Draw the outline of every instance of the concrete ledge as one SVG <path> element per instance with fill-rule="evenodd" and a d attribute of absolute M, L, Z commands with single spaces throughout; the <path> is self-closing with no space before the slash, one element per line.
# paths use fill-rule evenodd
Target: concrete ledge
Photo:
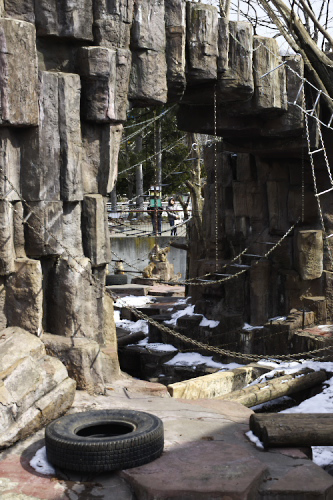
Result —
<path fill-rule="evenodd" d="M 190 399 L 213 398 L 227 394 L 233 391 L 241 389 L 261 375 L 263 373 L 270 371 L 270 368 L 255 364 L 249 364 L 249 365 L 231 370 L 220 372 L 199 377 L 168 385 L 168 390 L 171 396 L 175 398 Z"/>

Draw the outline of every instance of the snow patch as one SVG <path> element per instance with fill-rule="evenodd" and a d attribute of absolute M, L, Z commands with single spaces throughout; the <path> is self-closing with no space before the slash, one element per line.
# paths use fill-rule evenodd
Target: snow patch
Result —
<path fill-rule="evenodd" d="M 204 316 L 202 320 L 199 325 L 200 326 L 204 327 L 206 326 L 210 328 L 214 328 L 218 326 L 220 322 L 221 321 L 218 321 L 210 320 L 205 317 Z"/>
<path fill-rule="evenodd" d="M 244 434 L 248 437 L 249 440 L 255 444 L 257 448 L 262 449 L 264 449 L 264 445 L 263 444 L 259 439 L 257 436 L 256 437 L 252 431 L 249 431 Z"/>
<path fill-rule="evenodd" d="M 116 327 L 120 327 L 125 329 L 129 331 L 131 333 L 139 332 L 140 331 L 146 334 L 148 334 L 148 324 L 146 320 L 139 320 L 135 322 L 128 320 L 120 320 L 116 322 Z"/>
<path fill-rule="evenodd" d="M 48 462 L 46 454 L 46 448 L 45 446 L 38 450 L 34 456 L 30 461 L 30 466 L 39 473 L 45 475 L 55 475 L 56 472 L 53 466 Z"/>
<path fill-rule="evenodd" d="M 261 326 L 253 326 L 247 323 L 244 323 L 244 325 L 242 329 L 248 331 L 259 329 L 263 329 L 265 327 Z"/>
<path fill-rule="evenodd" d="M 115 307 L 127 307 L 125 306 L 140 307 L 146 305 L 146 304 L 155 302 L 156 298 L 149 296 L 136 296 L 130 295 L 125 297 L 119 298 L 117 300 L 114 304 Z"/>
<path fill-rule="evenodd" d="M 195 315 L 194 310 L 195 306 L 194 305 L 190 305 L 185 308 L 185 309 L 178 311 L 177 311 L 173 314 L 172 315 L 171 319 L 164 322 L 165 324 L 176 325 L 177 321 L 177 319 L 183 316 L 191 316 Z"/>
<path fill-rule="evenodd" d="M 205 356 L 194 352 L 189 353 L 179 353 L 175 356 L 169 361 L 164 364 L 174 366 L 185 366 L 192 367 L 195 369 L 197 365 L 205 365 L 212 368 L 217 368 L 223 371 L 241 367 L 242 365 L 236 363 L 232 363 L 226 364 L 215 362 L 213 361 L 212 356 Z"/>
<path fill-rule="evenodd" d="M 177 348 L 170 344 L 156 343 L 147 343 L 147 349 L 153 351 L 172 352 L 177 351 Z"/>

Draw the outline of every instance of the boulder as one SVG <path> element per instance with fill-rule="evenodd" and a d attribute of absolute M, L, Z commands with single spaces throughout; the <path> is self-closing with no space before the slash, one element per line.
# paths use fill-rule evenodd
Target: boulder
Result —
<path fill-rule="evenodd" d="M 277 68 L 282 62 L 279 52 L 278 42 L 274 39 L 263 37 L 255 36 L 253 47 L 253 70 L 255 86 L 255 109 L 257 113 L 265 110 L 287 111 L 287 102 L 286 79 L 285 71 L 284 67 Z"/>
<path fill-rule="evenodd" d="M 53 266 L 44 273 L 46 311 L 45 324 L 45 330 L 55 335 L 74 338 L 85 338 L 96 341 L 101 345 L 105 344 L 104 298 L 105 278 L 105 266 L 91 270 L 91 264 L 88 258 L 77 257 L 73 259 L 69 257 L 57 260 Z"/>
<path fill-rule="evenodd" d="M 63 251 L 62 241 L 63 231 L 63 203 L 59 201 L 41 201 L 37 202 L 29 202 L 29 205 L 25 206 L 25 218 L 27 218 L 25 226 L 25 232 L 26 252 L 29 257 L 40 257 L 46 255 L 60 255 Z"/>
<path fill-rule="evenodd" d="M 104 47 L 113 48 L 123 48 L 128 49 L 130 44 L 130 33 L 133 16 L 133 0 L 95 0 L 93 4 L 94 12 L 94 24 L 93 28 L 94 32 L 94 37 L 96 44 Z"/>
<path fill-rule="evenodd" d="M 218 37 L 218 12 L 215 6 L 191 2 L 187 2 L 187 78 L 189 82 L 198 81 L 203 82 L 217 79 L 217 74 Z"/>
<path fill-rule="evenodd" d="M 107 218 L 106 201 L 101 195 L 92 194 L 84 196 L 83 207 L 82 227 L 83 235 L 83 243 L 85 255 L 91 260 L 92 266 L 98 266 L 109 263 L 111 259 L 110 241 Z"/>
<path fill-rule="evenodd" d="M 14 215 L 14 245 L 16 258 L 26 258 L 25 246 L 24 229 L 24 222 L 23 224 L 24 216 L 24 212 L 23 203 L 19 201 L 12 203 Z"/>
<path fill-rule="evenodd" d="M 20 258 L 15 260 L 15 272 L 8 277 L 6 281 L 6 288 L 5 307 L 8 324 L 8 326 L 15 326 L 20 327 L 33 334 L 37 335 L 41 335 L 42 331 L 43 304 L 42 281 L 42 274 L 41 263 L 37 260 Z"/>
<path fill-rule="evenodd" d="M 323 270 L 323 235 L 321 230 L 297 230 L 295 238 L 295 258 L 296 268 L 302 279 L 303 280 L 313 280 L 322 276 Z"/>
<path fill-rule="evenodd" d="M 56 201 L 60 199 L 60 144 L 59 121 L 58 90 L 58 77 L 57 73 L 47 72 L 40 72 L 39 77 L 39 88 L 40 124 L 38 128 L 31 128 L 24 132 L 22 142 L 22 168 L 21 172 L 22 194 L 24 199 L 28 201 L 39 201 L 43 200 Z"/>
<path fill-rule="evenodd" d="M 75 394 L 75 382 L 69 378 L 66 368 L 59 360 L 46 355 L 45 348 L 41 340 L 18 327 L 2 329 L 0 336 L 0 443 L 0 449 L 7 448 L 17 441 L 32 434 L 51 421 L 65 413 L 71 407 Z"/>
<path fill-rule="evenodd" d="M 58 81 L 59 115 L 60 147 L 60 189 L 61 199 L 67 201 L 78 201 L 83 199 L 83 191 L 81 161 L 82 153 L 80 116 L 80 93 L 81 87 L 79 75 L 73 74 L 59 73 Z"/>
<path fill-rule="evenodd" d="M 237 22 L 233 21 L 227 22 L 222 17 L 219 21 L 219 34 L 218 45 L 219 49 L 218 62 L 218 77 L 220 96 L 225 100 L 247 100 L 253 95 L 254 89 L 253 71 L 252 67 L 253 35 L 253 29 L 251 24 L 246 22 Z"/>
<path fill-rule="evenodd" d="M 30 23 L 3 17 L 0 21 L 0 125 L 19 126 L 38 125 L 38 88 L 36 39 L 35 27 Z"/>
<path fill-rule="evenodd" d="M 60 2 L 57 0 L 38 0 L 35 4 L 36 27 L 38 36 L 44 36 L 53 35 L 66 38 L 72 38 L 82 40 L 93 40 L 92 28 L 93 22 L 93 17 L 92 0 L 77 0 L 74 2 L 71 0 L 64 0 Z"/>
<path fill-rule="evenodd" d="M 130 100 L 135 102 L 142 106 L 147 106 L 163 104 L 167 102 L 167 86 L 166 77 L 167 69 L 165 51 L 161 52 L 150 50 L 138 50 L 132 52 L 132 65 L 130 78 L 129 95 Z"/>
<path fill-rule="evenodd" d="M 20 143 L 17 136 L 13 133 L 11 129 L 3 127 L 5 128 L 0 128 L 0 167 L 1 171 L 0 178 L 0 199 L 5 198 L 9 201 L 16 201 L 20 199 L 19 192 L 20 194 L 20 185 L 21 177 L 20 172 L 21 164 L 20 156 L 21 152 Z"/>
<path fill-rule="evenodd" d="M 34 6 L 34 0 L 5 0 L 5 11 L 6 17 L 10 17 L 24 21 L 32 23 L 36 22 L 35 21 Z M 2 15 L 0 9 L 0 13 L 2 17 Z"/>
<path fill-rule="evenodd" d="M 63 229 L 62 233 L 63 235 L 62 242 L 64 247 L 69 254 L 74 257 L 83 257 L 82 233 L 81 228 L 81 217 L 82 211 L 80 202 L 63 202 L 63 215 L 62 219 L 63 225 Z"/>
<path fill-rule="evenodd" d="M 100 347 L 98 343 L 90 339 L 80 338 L 65 338 L 58 335 L 54 335 L 46 333 L 42 339 L 48 354 L 57 358 L 62 362 L 67 369 L 69 376 L 77 383 L 77 389 L 86 390 L 90 393 L 104 393 L 104 382 L 102 372 Z"/>
<path fill-rule="evenodd" d="M 165 0 L 165 19 L 166 41 L 167 83 L 168 81 L 168 101 L 177 100 L 183 95 L 186 86 L 185 67 L 186 27 L 186 4 L 184 0 Z"/>
<path fill-rule="evenodd" d="M 1 330 L 7 327 L 6 306 L 6 292 L 5 281 L 5 277 L 0 277 L 0 330 Z"/>
<path fill-rule="evenodd" d="M 120 50 L 101 47 L 84 47 L 79 50 L 80 66 L 80 71 L 82 82 L 82 98 L 81 109 L 83 117 L 88 121 L 103 122 L 126 120 L 126 113 L 124 116 L 122 109 L 127 107 L 127 96 L 129 80 L 129 67 L 127 66 L 130 62 L 129 51 L 124 49 Z"/>
<path fill-rule="evenodd" d="M 134 12 L 131 36 L 131 48 L 135 50 L 151 50 L 159 52 L 165 51 L 166 42 L 165 33 L 165 15 L 164 0 L 137 0 L 134 4 Z"/>
<path fill-rule="evenodd" d="M 10 202 L 4 200 L 0 200 L 0 275 L 7 275 L 15 271 L 15 267 L 14 260 L 15 260 L 14 237 L 14 226 L 13 209 Z"/>
<path fill-rule="evenodd" d="M 82 168 L 83 174 L 83 184 L 85 194 L 99 194 L 106 196 L 113 188 L 118 172 L 118 154 L 123 130 L 122 125 L 112 125 L 106 124 L 98 127 L 87 122 L 82 122 L 82 134 L 83 156 Z"/>

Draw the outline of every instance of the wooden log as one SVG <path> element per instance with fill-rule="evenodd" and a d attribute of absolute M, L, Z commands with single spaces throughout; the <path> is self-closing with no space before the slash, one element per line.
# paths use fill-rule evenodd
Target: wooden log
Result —
<path fill-rule="evenodd" d="M 134 333 L 118 337 L 118 347 L 122 347 L 130 344 L 134 344 L 141 340 L 143 340 L 146 336 L 146 334 L 140 331 L 138 332 L 134 332 Z"/>
<path fill-rule="evenodd" d="M 256 405 L 261 404 L 274 399 L 307 389 L 320 384 L 326 380 L 326 372 L 321 370 L 316 372 L 310 369 L 305 369 L 290 375 L 285 375 L 263 383 L 254 385 L 238 391 L 235 391 L 217 398 L 220 399 L 238 402 L 248 407 L 252 407 Z"/>
<path fill-rule="evenodd" d="M 328 422 L 333 419 L 333 416 L 331 413 L 311 413 L 306 414 L 300 413 L 265 413 L 261 414 L 251 414 L 249 423 L 250 425 L 250 429 L 261 441 L 263 436 L 263 431 L 267 425 L 268 427 L 279 424 L 288 425 L 297 425 L 302 426 L 305 422 L 316 426 L 317 422 L 323 423 Z"/>
<path fill-rule="evenodd" d="M 118 343 L 118 347 L 123 347 L 126 345 L 132 344 L 136 344 L 140 340 L 144 340 L 142 339 L 146 338 L 146 334 L 142 332 L 140 332 L 128 333 L 128 330 L 125 334 L 123 331 L 118 334 L 118 330 L 117 332 Z"/>
<path fill-rule="evenodd" d="M 250 416 L 250 428 L 253 432 L 262 442 L 265 448 L 278 447 L 297 447 L 320 446 L 333 446 L 333 414 L 297 414 L 291 413 L 289 414 L 280 414 L 254 415 Z"/>

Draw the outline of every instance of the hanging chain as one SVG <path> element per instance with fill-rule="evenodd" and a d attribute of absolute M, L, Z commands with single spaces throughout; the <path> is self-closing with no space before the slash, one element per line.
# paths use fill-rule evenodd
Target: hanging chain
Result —
<path fill-rule="evenodd" d="M 219 223 L 218 212 L 219 207 L 218 204 L 218 186 L 217 163 L 217 139 L 216 141 L 217 133 L 217 95 L 216 84 L 214 87 L 214 135 L 215 139 L 214 144 L 214 187 L 215 209 L 215 271 L 219 270 L 218 269 L 219 250 L 218 245 L 218 221 Z"/>

